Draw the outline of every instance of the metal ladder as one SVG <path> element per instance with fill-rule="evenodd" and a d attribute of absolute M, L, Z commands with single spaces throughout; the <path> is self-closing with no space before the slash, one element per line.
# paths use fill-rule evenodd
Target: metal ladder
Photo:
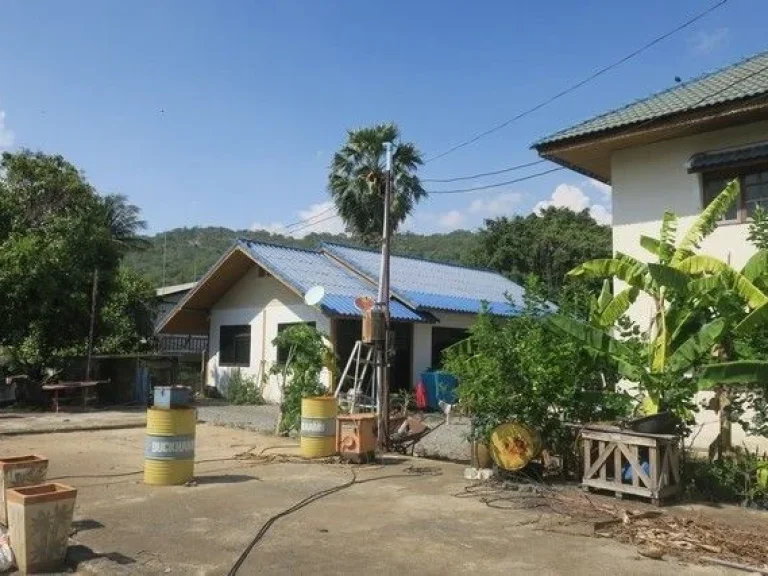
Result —
<path fill-rule="evenodd" d="M 374 370 L 369 370 L 374 364 L 374 346 L 358 339 L 355 344 L 340 378 L 334 394 L 338 398 L 347 381 L 351 379 L 353 394 L 350 409 L 350 413 L 355 413 L 357 399 L 361 391 L 366 392 L 366 388 L 370 390 L 370 397 L 372 400 L 372 406 L 364 406 L 372 409 L 376 407 L 376 401 L 375 394 L 376 388 L 374 384 L 375 374 Z M 369 387 L 365 388 L 367 379 L 369 379 Z M 351 373 L 351 371 L 354 363 L 354 369 Z"/>

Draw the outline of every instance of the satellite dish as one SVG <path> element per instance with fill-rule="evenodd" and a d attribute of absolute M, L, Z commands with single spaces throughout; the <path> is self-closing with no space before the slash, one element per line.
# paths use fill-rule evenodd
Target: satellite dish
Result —
<path fill-rule="evenodd" d="M 322 300 L 325 295 L 325 291 L 324 286 L 318 285 L 311 288 L 306 292 L 304 296 L 304 300 L 307 305 L 313 306 L 318 304 Z"/>
<path fill-rule="evenodd" d="M 360 296 L 355 299 L 354 304 L 357 309 L 364 313 L 372 309 L 375 305 L 374 299 L 368 296 Z"/>

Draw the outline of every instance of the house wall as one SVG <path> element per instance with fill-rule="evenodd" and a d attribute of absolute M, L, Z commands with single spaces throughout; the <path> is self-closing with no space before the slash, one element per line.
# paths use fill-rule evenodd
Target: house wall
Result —
<path fill-rule="evenodd" d="M 692 154 L 733 146 L 750 144 L 768 139 L 768 122 L 760 122 L 619 151 L 612 156 L 613 250 L 646 261 L 653 257 L 638 244 L 641 235 L 658 237 L 664 210 L 671 210 L 679 217 L 678 234 L 679 240 L 703 209 L 700 175 L 687 173 L 686 164 Z M 755 250 L 747 240 L 748 224 L 722 224 L 701 245 L 702 252 L 715 256 L 738 268 L 744 265 Z M 700 430 L 695 442 L 698 447 L 707 447 L 718 435 L 717 416 L 713 411 L 703 411 L 700 415 Z M 630 311 L 630 315 L 642 328 L 649 325 L 652 307 L 648 298 L 639 300 Z M 734 444 L 739 445 L 746 437 L 740 428 L 732 433 Z M 758 440 L 749 438 L 747 444 L 753 444 Z M 701 399 L 708 397 L 700 394 Z"/>
<path fill-rule="evenodd" d="M 413 344 L 412 381 L 415 385 L 418 381 L 421 374 L 431 367 L 432 355 L 432 331 L 433 327 L 457 328 L 466 329 L 471 327 L 477 316 L 473 314 L 462 314 L 442 312 L 431 312 L 439 320 L 439 324 L 413 324 Z"/>
<path fill-rule="evenodd" d="M 258 268 L 254 267 L 218 301 L 211 311 L 210 318 L 209 348 L 210 352 L 207 373 L 207 384 L 225 393 L 228 380 L 235 368 L 220 366 L 219 357 L 220 348 L 219 335 L 221 325 L 251 325 L 251 344 L 250 367 L 240 369 L 242 373 L 258 378 L 267 373 L 277 360 L 277 349 L 271 342 L 277 335 L 278 324 L 296 322 L 316 322 L 317 329 L 326 334 L 330 334 L 330 320 L 315 308 L 304 304 L 302 299 L 279 281 L 269 276 L 259 277 Z M 269 375 L 263 391 L 265 400 L 272 402 L 280 402 L 279 377 Z M 322 377 L 325 384 L 330 385 L 330 374 L 324 370 Z"/>

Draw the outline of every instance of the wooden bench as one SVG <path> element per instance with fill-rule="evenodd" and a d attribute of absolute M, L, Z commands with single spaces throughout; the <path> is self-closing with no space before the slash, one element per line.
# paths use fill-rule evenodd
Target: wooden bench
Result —
<path fill-rule="evenodd" d="M 662 499 L 677 495 L 681 489 L 680 448 L 680 439 L 677 435 L 640 433 L 621 429 L 611 426 L 590 426 L 581 429 L 584 459 L 584 470 L 582 484 L 583 489 L 592 488 L 613 491 L 619 499 L 625 494 L 629 494 L 649 498 L 654 505 L 659 505 Z M 630 478 L 625 478 L 625 472 L 629 472 Z"/>
<path fill-rule="evenodd" d="M 60 411 L 59 392 L 73 392 L 82 391 L 83 403 L 83 409 L 87 408 L 89 401 L 94 403 L 98 400 L 97 389 L 98 384 L 108 383 L 109 381 L 102 380 L 100 381 L 89 381 L 61 382 L 43 385 L 42 389 L 53 393 L 52 403 L 56 413 Z"/>

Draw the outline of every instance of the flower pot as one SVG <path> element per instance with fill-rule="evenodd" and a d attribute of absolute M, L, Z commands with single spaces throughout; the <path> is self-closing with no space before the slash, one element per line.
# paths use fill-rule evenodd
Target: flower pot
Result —
<path fill-rule="evenodd" d="M 9 525 L 9 536 L 11 547 L 14 553 L 19 571 L 23 573 L 48 572 L 57 570 L 63 562 L 67 549 L 77 492 L 74 488 L 59 483 L 48 483 L 11 489 L 6 494 Z"/>
<path fill-rule="evenodd" d="M 39 484 L 45 482 L 48 466 L 48 458 L 36 455 L 27 455 L 19 457 L 0 459 L 0 523 L 8 525 L 5 495 L 7 489 Z"/>
<path fill-rule="evenodd" d="M 471 445 L 471 464 L 477 468 L 491 468 L 493 463 L 488 444 L 484 442 L 477 441 L 473 441 Z"/>

